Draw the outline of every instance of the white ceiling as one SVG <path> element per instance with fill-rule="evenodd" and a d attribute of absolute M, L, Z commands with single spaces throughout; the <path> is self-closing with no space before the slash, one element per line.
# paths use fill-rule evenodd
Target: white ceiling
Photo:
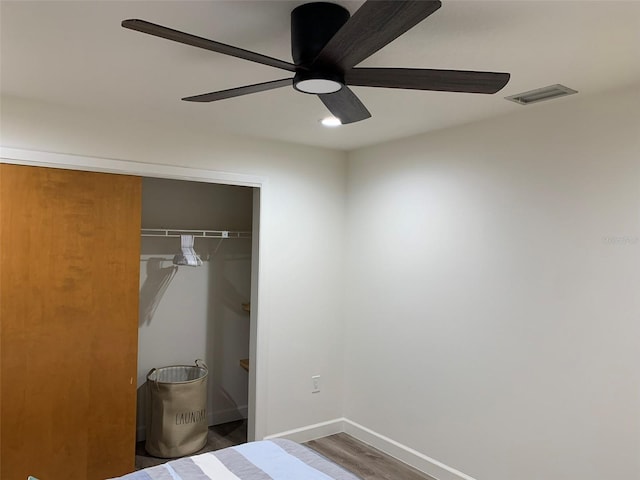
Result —
<path fill-rule="evenodd" d="M 81 1 L 0 1 L 1 38 L 1 94 L 28 98 L 145 120 L 161 117 L 192 128 L 233 133 L 346 150 L 527 108 L 543 108 L 541 104 L 523 107 L 507 101 L 502 97 L 561 82 L 585 95 L 640 82 L 640 1 L 483 1 L 443 0 L 443 8 L 359 65 L 371 66 L 509 71 L 512 76 L 506 87 L 495 95 L 410 91 L 361 87 L 352 87 L 374 116 L 362 122 L 333 129 L 322 127 L 318 121 L 328 113 L 318 98 L 286 88 L 211 103 L 197 104 L 180 101 L 181 97 L 287 77 L 288 72 L 161 39 L 122 28 L 119 23 L 125 18 L 138 18 L 278 58 L 291 61 L 289 30 L 290 11 L 302 1 Z M 354 12 L 363 1 L 336 1 Z"/>

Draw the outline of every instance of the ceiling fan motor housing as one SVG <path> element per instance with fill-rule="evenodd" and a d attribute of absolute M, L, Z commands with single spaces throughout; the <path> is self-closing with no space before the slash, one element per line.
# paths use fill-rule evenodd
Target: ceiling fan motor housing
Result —
<path fill-rule="evenodd" d="M 298 6 L 291 13 L 291 35 L 292 57 L 295 65 L 304 67 L 310 65 L 315 59 L 320 51 L 335 34 L 347 21 L 350 17 L 350 12 L 340 5 L 323 2 L 315 2 Z"/>

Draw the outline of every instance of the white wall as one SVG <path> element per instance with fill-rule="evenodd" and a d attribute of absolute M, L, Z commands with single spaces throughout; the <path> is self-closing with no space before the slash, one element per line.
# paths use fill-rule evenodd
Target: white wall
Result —
<path fill-rule="evenodd" d="M 14 99 L 2 99 L 2 145 L 229 171 L 267 176 L 262 203 L 260 318 L 268 339 L 261 377 L 266 392 L 258 437 L 342 416 L 481 480 L 587 480 L 640 477 L 640 422 L 640 296 L 640 199 L 638 89 L 587 98 L 574 97 L 527 107 L 509 116 L 360 150 L 349 155 L 348 205 L 345 219 L 345 156 L 335 152 L 180 129 L 160 122 L 153 125 Z M 310 395 L 310 375 L 322 374 L 322 393 Z M 342 274 L 346 274 L 346 320 L 342 323 Z M 344 220 L 348 226 L 347 257 L 342 254 Z"/>
<path fill-rule="evenodd" d="M 348 271 L 346 321 L 345 417 L 479 480 L 588 480 L 640 478 L 640 115 L 640 91 L 636 88 L 590 98 L 576 97 L 525 107 L 517 114 L 356 151 L 350 157 L 348 178 Z"/>
<path fill-rule="evenodd" d="M 248 374 L 239 364 L 240 359 L 249 358 L 249 314 L 240 307 L 251 300 L 251 238 L 216 239 L 212 238 L 196 238 L 194 248 L 204 262 L 201 267 L 175 266 L 172 261 L 175 254 L 180 252 L 180 238 L 141 237 L 139 346 L 138 351 L 138 440 L 144 439 L 146 388 L 146 377 L 150 369 L 174 364 L 193 364 L 195 359 L 204 359 L 209 368 L 207 407 L 209 426 L 248 417 Z M 253 188 L 154 178 L 144 178 L 142 192 L 142 228 L 222 230 L 251 232 Z"/>
<path fill-rule="evenodd" d="M 333 419 L 342 415 L 343 327 L 341 306 L 342 286 L 339 280 L 342 275 L 346 155 L 339 152 L 233 136 L 210 131 L 205 124 L 202 131 L 189 130 L 159 118 L 156 124 L 134 120 L 135 108 L 116 117 L 97 112 L 65 108 L 17 98 L 3 97 L 0 111 L 2 124 L 0 142 L 3 146 L 169 165 L 176 165 L 262 176 L 264 180 L 260 204 L 260 298 L 258 328 L 266 341 L 258 347 L 261 361 L 257 368 L 257 385 L 261 394 L 257 407 L 256 437 Z M 314 373 L 322 376 L 322 392 L 311 395 L 311 377 Z"/>

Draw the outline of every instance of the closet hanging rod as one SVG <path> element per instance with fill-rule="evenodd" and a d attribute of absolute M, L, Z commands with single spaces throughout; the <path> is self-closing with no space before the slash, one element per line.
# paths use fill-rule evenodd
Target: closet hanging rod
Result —
<path fill-rule="evenodd" d="M 196 238 L 251 238 L 251 232 L 232 231 L 222 230 L 199 230 L 165 229 L 141 229 L 141 236 L 146 237 L 179 237 L 182 235 L 192 235 Z"/>

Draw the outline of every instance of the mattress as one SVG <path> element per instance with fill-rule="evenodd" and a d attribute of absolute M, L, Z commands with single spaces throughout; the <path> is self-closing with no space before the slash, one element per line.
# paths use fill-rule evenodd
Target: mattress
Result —
<path fill-rule="evenodd" d="M 118 478 L 120 480 L 322 480 L 361 480 L 360 478 L 307 447 L 292 441 L 283 439 L 275 439 L 252 442 L 216 451 L 173 460 L 165 464 L 147 468 Z"/>

